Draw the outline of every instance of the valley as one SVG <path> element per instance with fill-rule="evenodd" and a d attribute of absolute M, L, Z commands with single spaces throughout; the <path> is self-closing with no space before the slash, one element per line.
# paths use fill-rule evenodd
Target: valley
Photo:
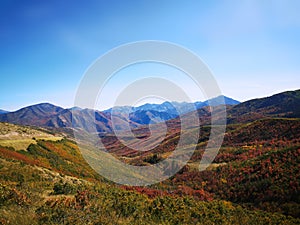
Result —
<path fill-rule="evenodd" d="M 211 108 L 205 104 L 196 109 L 201 124 L 198 141 L 193 146 L 183 145 L 184 150 L 191 147 L 195 149 L 188 163 L 174 175 L 163 181 L 147 186 L 129 186 L 116 184 L 95 172 L 94 167 L 107 171 L 119 169 L 112 166 L 109 158 L 99 158 L 97 147 L 101 145 L 112 157 L 133 166 L 150 166 L 164 161 L 173 153 L 180 139 L 181 134 L 181 119 L 192 115 L 188 111 L 181 115 L 175 113 L 170 115 L 170 108 L 157 105 L 146 105 L 143 110 L 134 110 L 130 117 L 124 116 L 125 107 L 115 110 L 119 132 L 117 137 L 111 121 L 111 111 L 97 111 L 77 108 L 65 109 L 47 103 L 26 107 L 15 112 L 2 113 L 0 117 L 0 224 L 300 224 L 300 173 L 299 169 L 300 157 L 300 90 L 275 94 L 269 97 L 226 105 L 227 123 L 226 130 L 221 148 L 211 164 L 206 170 L 199 171 L 199 165 L 211 134 Z M 91 168 L 78 145 L 84 148 L 95 165 Z M 80 130 L 84 142 L 78 143 L 74 135 L 76 129 Z M 174 170 L 175 164 L 163 164 L 165 173 Z M 151 135 L 163 136 L 162 140 L 148 141 Z M 122 125 L 129 122 L 133 137 Z M 98 138 L 89 142 L 88 135 L 93 132 Z M 161 120 L 166 126 L 166 134 L 161 131 Z M 193 132 L 197 127 L 190 126 L 184 132 Z M 118 138 L 126 140 L 134 149 L 127 146 Z M 222 113 L 215 103 L 215 114 Z M 145 147 L 152 150 L 146 151 L 138 151 Z"/>

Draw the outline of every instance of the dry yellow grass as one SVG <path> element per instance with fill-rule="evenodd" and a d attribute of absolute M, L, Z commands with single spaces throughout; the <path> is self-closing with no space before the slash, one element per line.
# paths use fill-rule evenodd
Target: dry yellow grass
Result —
<path fill-rule="evenodd" d="M 55 141 L 60 140 L 64 137 L 60 136 L 55 136 L 49 133 L 39 130 L 26 126 L 21 126 L 13 124 L 5 123 L 0 123 L 0 145 L 3 146 L 8 147 L 12 147 L 16 150 L 26 150 L 29 145 L 31 144 L 35 144 L 37 139 L 38 140 L 42 139 L 45 140 L 50 140 Z"/>
<path fill-rule="evenodd" d="M 55 141 L 60 140 L 63 138 L 61 137 L 45 137 L 43 138 L 38 138 L 35 140 L 31 139 L 16 139 L 4 140 L 0 140 L 0 145 L 6 147 L 12 147 L 16 150 L 26 150 L 29 145 L 32 144 L 36 144 L 36 140 L 43 139 L 44 140 L 50 140 Z"/>

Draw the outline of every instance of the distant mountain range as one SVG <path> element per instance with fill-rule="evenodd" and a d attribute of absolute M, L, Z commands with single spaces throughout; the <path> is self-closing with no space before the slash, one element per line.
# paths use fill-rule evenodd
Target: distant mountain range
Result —
<path fill-rule="evenodd" d="M 166 101 L 161 104 L 152 104 L 148 103 L 138 107 L 122 106 L 115 107 L 104 111 L 115 115 L 121 115 L 124 113 L 129 114 L 129 120 L 136 123 L 141 124 L 148 124 L 155 123 L 172 119 L 184 114 L 188 113 L 197 109 L 200 109 L 209 105 L 214 106 L 221 105 L 219 104 L 234 105 L 239 104 L 240 102 L 231 98 L 224 96 L 219 96 L 203 102 L 199 101 L 193 103 L 183 102 L 170 102 Z"/>
<path fill-rule="evenodd" d="M 204 102 L 187 103 L 185 102 L 180 103 L 176 102 L 165 102 L 161 104 L 147 104 L 137 107 L 121 106 L 112 108 L 103 112 L 90 109 L 83 109 L 76 107 L 66 109 L 47 103 L 43 103 L 26 107 L 16 111 L 0 114 L 0 121 L 23 125 L 27 125 L 51 127 L 58 128 L 67 127 L 82 128 L 89 132 L 93 131 L 93 124 L 95 123 L 98 132 L 110 132 L 114 130 L 110 115 L 114 114 L 114 123 L 115 129 L 121 130 L 125 128 L 125 124 L 129 122 L 131 127 L 135 128 L 141 125 L 169 120 L 175 118 L 179 115 L 178 111 L 182 114 L 206 106 L 210 103 L 214 105 L 220 104 L 223 96 L 220 96 Z M 239 103 L 238 101 L 224 96 L 225 103 L 230 105 Z"/>
<path fill-rule="evenodd" d="M 176 102 L 165 102 L 161 104 L 147 104 L 137 107 L 122 106 L 103 111 L 97 111 L 90 109 L 83 109 L 76 107 L 70 109 L 66 109 L 47 103 L 43 103 L 26 107 L 14 112 L 9 112 L 0 114 L 0 122 L 6 122 L 23 125 L 42 126 L 47 127 L 60 128 L 67 127 L 82 128 L 90 133 L 94 130 L 92 128 L 94 123 L 98 132 L 111 132 L 114 130 L 111 118 L 113 113 L 115 129 L 121 130 L 126 128 L 125 124 L 129 123 L 132 128 L 136 128 L 142 125 L 174 119 L 180 114 L 185 114 L 187 117 L 189 113 L 196 108 L 199 114 L 200 120 L 206 122 L 210 120 L 210 114 L 208 105 L 218 106 L 221 102 L 222 96 L 220 96 L 204 102 L 187 103 L 185 102 L 180 103 Z M 293 117 L 300 118 L 300 90 L 281 93 L 268 97 L 250 100 L 242 103 L 230 98 L 223 96 L 227 107 L 227 113 L 228 123 L 233 123 L 250 122 L 262 118 L 271 118 L 280 117 L 291 118 Z M 130 112 L 128 116 L 126 112 Z"/>
<path fill-rule="evenodd" d="M 131 111 L 129 112 L 144 111 L 150 111 L 165 112 L 171 114 L 178 115 L 178 113 L 183 114 L 191 111 L 197 109 L 210 105 L 214 106 L 218 105 L 223 104 L 223 102 L 227 105 L 235 105 L 240 103 L 240 102 L 231 98 L 224 96 L 219 96 L 203 102 L 199 101 L 193 103 L 183 102 L 170 102 L 166 101 L 161 104 L 152 104 L 148 103 L 137 107 L 125 106 L 120 106 L 114 107 L 104 111 L 104 112 L 108 112 L 111 113 L 112 111 L 117 112 L 126 112 Z"/>

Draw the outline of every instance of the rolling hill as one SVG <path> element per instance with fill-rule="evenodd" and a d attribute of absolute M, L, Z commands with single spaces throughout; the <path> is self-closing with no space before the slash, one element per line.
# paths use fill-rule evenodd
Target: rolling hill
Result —
<path fill-rule="evenodd" d="M 244 102 L 232 107 L 228 112 L 228 123 L 248 122 L 263 118 L 274 118 L 278 117 L 291 118 L 300 118 L 300 90 L 295 91 L 288 91 L 276 94 L 269 97 L 262 98 L 258 99 L 255 99 Z"/>

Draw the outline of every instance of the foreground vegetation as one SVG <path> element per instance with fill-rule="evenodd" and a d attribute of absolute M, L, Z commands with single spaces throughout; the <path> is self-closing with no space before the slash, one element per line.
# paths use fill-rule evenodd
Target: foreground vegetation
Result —
<path fill-rule="evenodd" d="M 299 130 L 300 126 L 299 120 L 289 119 L 268 119 L 241 125 L 232 125 L 228 127 L 224 143 L 212 166 L 207 170 L 199 172 L 197 167 L 205 146 L 202 141 L 198 145 L 192 160 L 176 175 L 165 181 L 150 187 L 132 187 L 120 186 L 107 181 L 90 168 L 83 158 L 75 142 L 65 138 L 57 140 L 36 139 L 25 148 L 19 149 L 8 147 L 0 146 L 0 224 L 256 224 L 300 224 L 300 200 L 299 196 L 300 184 L 299 170 L 300 156 Z M 128 158 L 132 164 L 142 163 L 148 165 L 156 163 L 164 158 L 176 141 L 177 136 L 175 135 L 158 147 L 156 152 L 150 152 L 139 157 Z M 207 140 L 209 130 L 202 132 L 201 140 Z M 270 132 L 263 132 L 267 127 Z"/>
<path fill-rule="evenodd" d="M 299 220 L 279 214 L 273 214 L 260 211 L 255 211 L 247 210 L 235 204 L 225 201 L 199 201 L 189 196 L 180 197 L 172 196 L 157 196 L 152 198 L 144 194 L 140 194 L 134 191 L 128 191 L 116 186 L 97 182 L 89 182 L 78 178 L 67 176 L 34 166 L 27 165 L 23 163 L 12 160 L 7 160 L 1 159 L 1 167 L 0 172 L 1 176 L 0 197 L 0 223 L 3 224 L 298 224 Z"/>

